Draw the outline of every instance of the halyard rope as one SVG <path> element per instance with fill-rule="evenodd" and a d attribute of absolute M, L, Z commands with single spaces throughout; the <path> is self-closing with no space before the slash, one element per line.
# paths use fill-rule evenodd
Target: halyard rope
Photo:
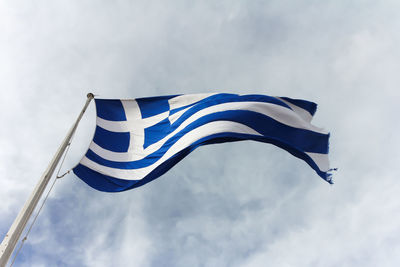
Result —
<path fill-rule="evenodd" d="M 53 182 L 50 188 L 42 202 L 42 203 L 38 211 L 30 225 L 25 235 L 22 239 L 19 247 L 17 251 L 16 251 L 12 261 L 10 265 L 10 267 L 12 267 L 19 253 L 28 237 L 29 234 L 41 211 L 48 198 L 48 197 L 54 186 L 57 180 L 61 178 L 70 173 L 71 170 L 69 170 L 60 176 L 59 175 L 60 171 L 65 160 L 67 154 L 69 150 L 74 135 L 72 135 L 70 141 L 67 146 L 67 148 L 64 154 L 63 159 L 59 167 L 56 177 Z"/>

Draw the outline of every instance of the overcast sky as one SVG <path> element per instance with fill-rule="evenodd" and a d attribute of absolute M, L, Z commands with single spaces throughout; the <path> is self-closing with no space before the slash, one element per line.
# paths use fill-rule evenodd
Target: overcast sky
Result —
<path fill-rule="evenodd" d="M 331 166 L 339 167 L 333 187 L 320 178 L 306 163 L 271 145 L 252 142 L 229 143 L 199 148 L 162 177 L 140 188 L 121 193 L 106 193 L 95 191 L 71 174 L 58 181 L 34 227 L 14 266 L 322 266 L 400 266 L 400 186 L 399 117 L 400 21 L 398 0 L 266 1 L 122 1 L 66 0 L 44 1 L 0 0 L 0 240 L 4 236 L 83 106 L 89 91 L 103 98 L 127 98 L 171 94 L 216 92 L 251 93 L 307 99 L 319 104 L 313 124 L 331 131 L 330 152 Z M 96 125 L 93 102 L 82 120 L 63 168 L 67 170 L 77 164 L 87 149 Z"/>

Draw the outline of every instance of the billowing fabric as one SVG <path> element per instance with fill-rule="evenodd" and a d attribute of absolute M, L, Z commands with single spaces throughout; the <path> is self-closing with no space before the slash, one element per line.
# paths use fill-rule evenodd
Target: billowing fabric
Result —
<path fill-rule="evenodd" d="M 308 163 L 322 178 L 331 183 L 331 177 L 328 159 L 328 147 L 329 133 L 312 125 L 311 120 L 316 110 L 316 104 L 308 101 L 281 97 L 272 97 L 264 95 L 208 94 L 194 94 L 153 97 L 130 100 L 117 100 L 95 99 L 97 115 L 95 134 L 87 152 L 81 161 L 73 170 L 76 175 L 86 183 L 97 190 L 109 192 L 118 192 L 141 186 L 161 176 L 197 147 L 203 145 L 245 140 L 252 140 L 276 145 Z"/>

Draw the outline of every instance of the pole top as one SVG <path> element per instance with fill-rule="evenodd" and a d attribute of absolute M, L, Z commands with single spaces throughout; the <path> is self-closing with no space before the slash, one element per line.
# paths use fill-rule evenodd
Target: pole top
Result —
<path fill-rule="evenodd" d="M 87 98 L 93 99 L 94 98 L 94 94 L 90 93 L 88 93 L 87 96 Z"/>

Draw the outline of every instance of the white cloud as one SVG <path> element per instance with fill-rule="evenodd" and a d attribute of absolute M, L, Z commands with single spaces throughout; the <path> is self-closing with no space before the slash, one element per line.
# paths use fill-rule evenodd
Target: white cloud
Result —
<path fill-rule="evenodd" d="M 331 131 L 331 162 L 340 169 L 335 175 L 336 185 L 327 185 L 303 162 L 274 147 L 247 142 L 201 147 L 163 177 L 141 188 L 118 194 L 97 193 L 71 174 L 58 182 L 15 266 L 357 266 L 393 266 L 399 263 L 399 226 L 398 168 L 397 112 L 399 53 L 397 1 L 330 1 L 326 2 L 244 1 L 209 1 L 190 3 L 186 1 L 77 1 L 29 2 L 20 0 L 0 2 L 0 124 L 0 228 L 0 234 L 6 232 L 84 103 L 86 93 L 92 91 L 102 97 L 136 97 L 163 94 L 226 91 L 242 93 L 260 93 L 310 99 L 320 104 L 314 123 Z M 81 124 L 64 168 L 69 168 L 76 164 L 87 148 L 94 128 L 94 109 L 91 105 Z"/>

